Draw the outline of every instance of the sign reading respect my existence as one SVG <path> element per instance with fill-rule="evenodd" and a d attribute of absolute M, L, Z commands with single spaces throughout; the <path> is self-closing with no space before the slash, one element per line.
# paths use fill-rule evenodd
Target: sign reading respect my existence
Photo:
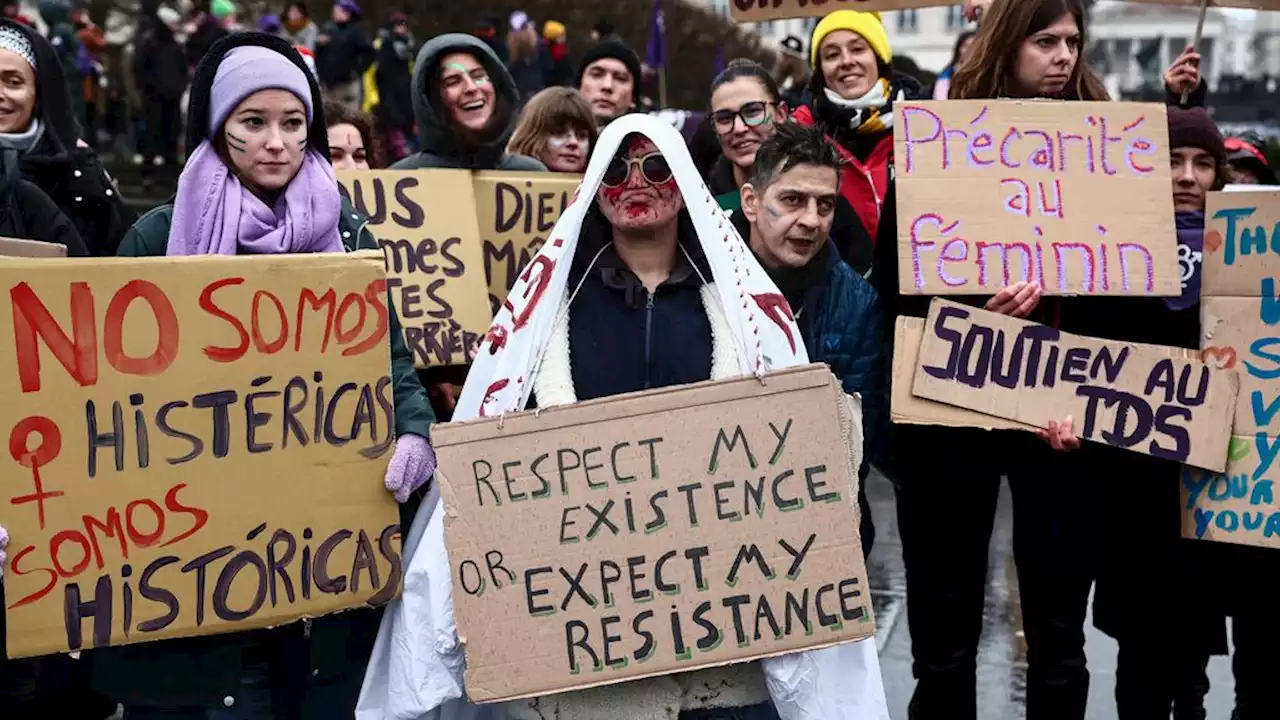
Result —
<path fill-rule="evenodd" d="M 357 209 L 368 216 L 369 227 L 385 254 L 389 286 L 408 346 L 418 367 L 466 364 L 488 328 L 492 319 L 483 267 L 484 263 L 470 171 L 439 169 L 427 171 L 340 171 L 339 181 Z"/>
<path fill-rule="evenodd" d="M 9 658 L 266 627 L 391 599 L 399 590 L 401 570 L 398 510 L 382 481 L 394 436 L 385 271 L 377 252 L 329 255 L 69 260 L 0 259 L 0 424 L 7 442 L 0 458 L 5 491 L 0 522 L 11 534 L 4 580 Z"/>
<path fill-rule="evenodd" d="M 1238 372 L 1241 387 L 1234 415 L 1234 427 L 1225 474 L 1185 467 L 1182 487 L 1184 536 L 1199 539 L 1280 548 L 1280 505 L 1276 499 L 1277 458 L 1280 454 L 1280 295 L 1275 287 L 1280 274 L 1280 191 L 1210 193 L 1207 204 L 1202 276 L 1202 359 L 1207 363 Z"/>
<path fill-rule="evenodd" d="M 1132 343 L 1116 342 L 1068 334 L 1050 327 L 936 298 L 932 301 L 912 387 L 914 395 L 1042 428 L 1071 414 L 1082 438 L 1220 472 L 1225 465 L 1238 384 L 1234 375 L 1186 356 L 1193 351 Z"/>
<path fill-rule="evenodd" d="M 763 383 L 751 377 L 654 391 L 439 427 L 432 436 L 437 450 L 459 635 L 466 649 L 466 689 L 471 700 L 489 703 L 753 659 L 865 638 L 874 634 L 870 594 L 859 540 L 855 457 L 850 438 L 856 409 L 825 366 L 810 366 L 768 374 Z"/>
<path fill-rule="evenodd" d="M 953 101 L 897 104 L 894 123 L 899 235 L 899 284 L 903 294 L 990 294 L 1017 281 L 1037 282 L 1049 295 L 1100 294 L 1175 296 L 1181 292 L 1172 201 L 1166 112 L 1163 105 L 1119 102 Z"/>
<path fill-rule="evenodd" d="M 539 250 L 566 206 L 570 203 L 582 177 L 558 173 L 486 171 L 474 174 L 474 189 L 484 253 L 484 268 L 488 283 L 491 310 L 495 315 L 520 273 Z"/>

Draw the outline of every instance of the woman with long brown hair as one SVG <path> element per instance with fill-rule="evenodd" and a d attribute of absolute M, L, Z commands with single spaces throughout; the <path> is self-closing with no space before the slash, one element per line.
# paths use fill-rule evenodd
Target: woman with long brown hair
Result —
<path fill-rule="evenodd" d="M 576 89 L 556 86 L 548 88 L 536 94 L 528 103 L 507 147 L 508 154 L 528 156 L 540 160 L 551 172 L 582 173 L 585 169 L 598 135 L 595 119 L 587 102 Z"/>

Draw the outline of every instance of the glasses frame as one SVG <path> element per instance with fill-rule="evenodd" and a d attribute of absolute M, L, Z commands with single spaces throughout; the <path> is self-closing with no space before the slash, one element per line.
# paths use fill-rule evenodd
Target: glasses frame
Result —
<path fill-rule="evenodd" d="M 730 135 L 736 126 L 738 120 L 741 119 L 743 126 L 750 129 L 762 126 L 774 118 L 774 114 L 770 112 L 777 104 L 769 101 L 753 101 L 744 104 L 736 110 L 722 110 L 711 113 L 710 117 L 713 128 L 719 136 Z M 762 105 L 765 112 L 759 121 L 753 124 L 745 117 L 744 112 L 747 108 L 754 105 Z M 721 124 L 716 116 L 722 113 L 729 114 L 730 120 L 725 129 L 721 131 Z"/>
<path fill-rule="evenodd" d="M 657 181 L 645 171 L 644 163 L 651 158 L 656 157 L 662 158 L 665 163 L 665 156 L 659 151 L 655 151 L 636 158 L 614 157 L 601 178 L 601 184 L 605 187 L 613 188 L 625 186 L 631 174 L 632 167 L 638 165 L 643 178 L 652 185 L 658 185 L 671 180 L 674 176 L 674 171 L 667 162 L 667 176 Z M 625 165 L 625 172 L 620 181 L 616 183 L 610 183 L 605 179 L 609 174 L 609 168 L 619 161 Z"/>

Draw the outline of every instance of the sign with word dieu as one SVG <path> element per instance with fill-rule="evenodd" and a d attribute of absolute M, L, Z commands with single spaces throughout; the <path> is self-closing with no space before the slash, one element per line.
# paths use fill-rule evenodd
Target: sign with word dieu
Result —
<path fill-rule="evenodd" d="M 474 173 L 474 190 L 484 254 L 484 267 L 489 289 L 489 299 L 492 313 L 496 315 L 509 290 L 550 233 L 564 208 L 570 203 L 581 180 L 581 176 L 541 172 L 514 172 L 487 171 Z"/>
<path fill-rule="evenodd" d="M 943 101 L 896 104 L 894 121 L 899 233 L 899 284 L 903 294 L 991 294 L 1017 281 L 1037 282 L 1048 295 L 1101 294 L 1176 296 L 1181 291 L 1172 200 L 1166 113 L 1164 105 L 1114 102 L 994 101 Z"/>
<path fill-rule="evenodd" d="M 377 252 L 327 255 L 67 260 L 0 259 L 0 422 L 8 442 L 0 458 L 6 498 L 0 505 L 0 522 L 10 533 L 4 585 L 8 656 L 18 657 L 274 626 L 347 608 L 384 603 L 398 592 L 402 572 L 397 507 L 382 483 L 394 436 L 385 269 Z"/>
<path fill-rule="evenodd" d="M 357 209 L 368 217 L 369 228 L 384 251 L 392 297 L 417 367 L 466 364 L 493 320 L 482 266 L 484 262 L 470 172 L 462 170 L 397 171 L 339 171 L 338 180 Z"/>
<path fill-rule="evenodd" d="M 1280 548 L 1280 509 L 1274 485 L 1280 452 L 1280 320 L 1280 296 L 1275 285 L 1280 275 L 1280 191 L 1250 192 L 1210 193 L 1207 204 L 1202 274 L 1202 359 L 1209 364 L 1235 371 L 1240 378 L 1240 391 L 1234 414 L 1234 429 L 1225 473 L 1212 473 L 1192 468 L 1183 469 L 1183 535 L 1193 538 Z"/>
<path fill-rule="evenodd" d="M 1064 333 L 1054 328 L 936 298 L 932 301 L 912 387 L 914 395 L 1042 428 L 1071 416 L 1081 438 L 1220 472 L 1225 466 L 1238 384 L 1234 374 L 1207 365 L 1194 358 L 1194 351 L 1140 344 L 1109 341 Z"/>
<path fill-rule="evenodd" d="M 790 18 L 809 17 L 821 17 L 837 10 L 845 9 L 863 11 L 881 11 L 952 5 L 960 4 L 954 0 L 730 0 L 731 17 L 737 22 L 752 22 Z"/>
<path fill-rule="evenodd" d="M 466 650 L 466 687 L 471 700 L 487 702 L 533 696 L 754 659 L 873 636 L 871 599 L 859 540 L 854 415 L 858 411 L 825 366 L 811 365 L 765 376 L 704 383 L 435 428 L 458 632 Z"/>

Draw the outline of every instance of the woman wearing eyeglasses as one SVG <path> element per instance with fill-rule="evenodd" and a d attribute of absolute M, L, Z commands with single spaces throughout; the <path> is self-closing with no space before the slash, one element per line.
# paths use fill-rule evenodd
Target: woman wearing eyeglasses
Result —
<path fill-rule="evenodd" d="M 735 59 L 713 80 L 709 121 L 719 141 L 722 153 L 707 178 L 708 188 L 724 210 L 736 213 L 741 205 L 739 190 L 749 176 L 755 162 L 756 151 L 763 142 L 774 135 L 777 125 L 788 120 L 789 110 L 773 77 L 760 65 L 750 59 Z M 837 201 L 830 236 L 844 260 L 860 274 L 865 276 L 870 272 L 872 261 L 872 238 L 843 194 Z"/>

